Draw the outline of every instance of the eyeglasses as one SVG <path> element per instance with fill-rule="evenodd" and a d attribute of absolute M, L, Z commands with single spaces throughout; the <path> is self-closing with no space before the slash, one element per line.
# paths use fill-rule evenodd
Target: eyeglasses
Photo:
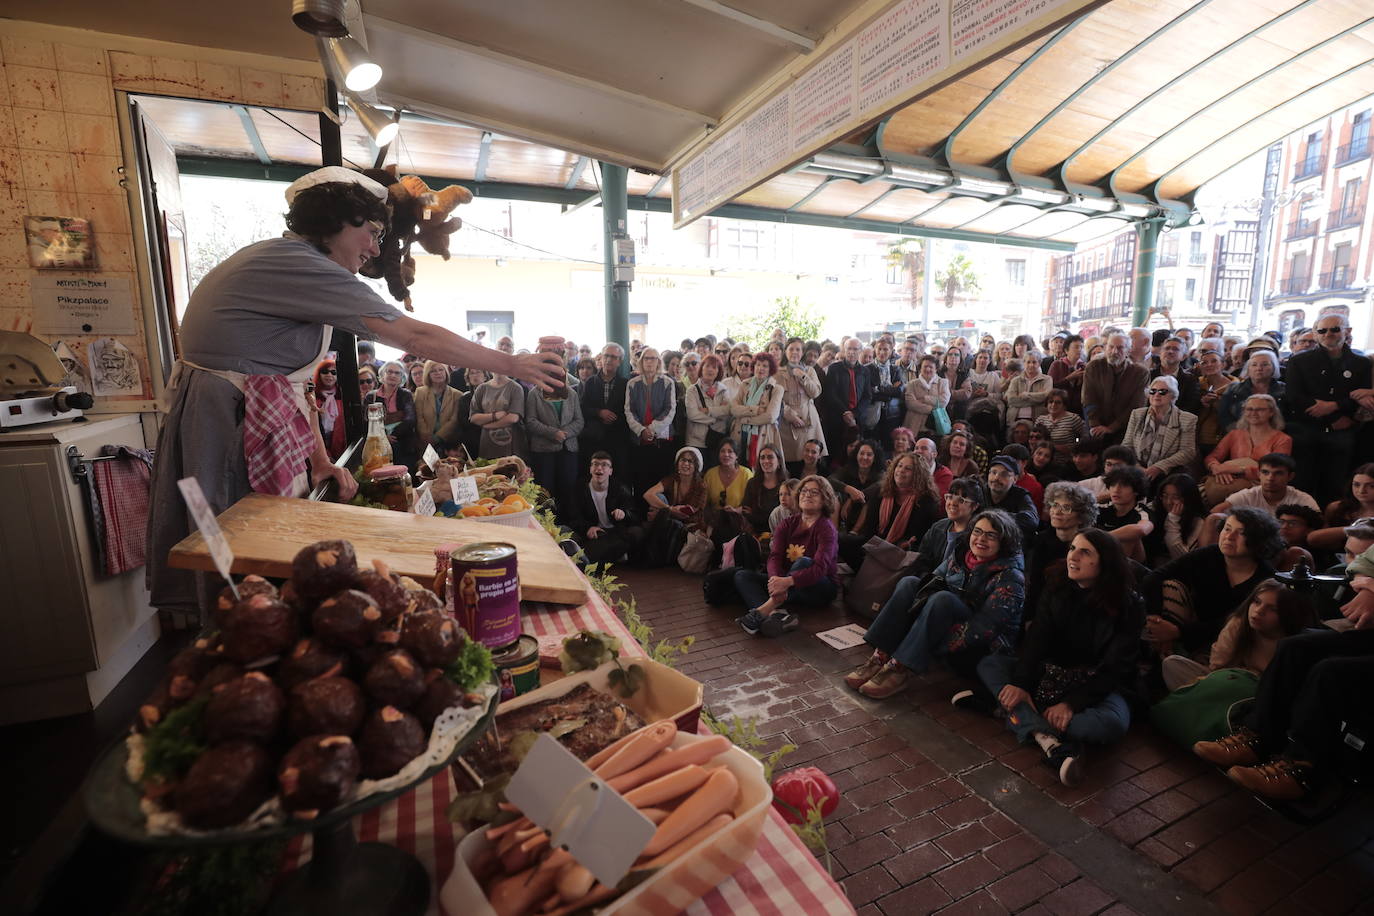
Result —
<path fill-rule="evenodd" d="M 361 386 L 371 386 L 375 384 L 375 379 L 368 377 L 363 377 L 359 380 Z"/>
<path fill-rule="evenodd" d="M 1076 511 L 1076 507 L 1072 504 L 1063 502 L 1055 502 L 1048 504 L 1047 508 L 1052 511 L 1072 512 Z"/>
<path fill-rule="evenodd" d="M 1172 391 L 1166 388 L 1151 388 L 1147 390 L 1147 394 L 1154 396 L 1162 396 L 1171 395 Z"/>
<path fill-rule="evenodd" d="M 1324 336 L 1332 334 L 1337 334 L 1344 333 L 1344 327 L 1330 327 L 1328 328 L 1322 328 L 1314 329 L 1315 334 Z"/>
<path fill-rule="evenodd" d="M 953 493 L 946 493 L 944 499 L 948 502 L 953 502 L 957 504 L 967 505 L 971 506 L 976 505 L 976 501 Z"/>
<path fill-rule="evenodd" d="M 803 488 L 798 491 L 798 496 L 811 496 L 820 497 L 823 495 L 821 490 L 817 488 Z"/>
<path fill-rule="evenodd" d="M 998 540 L 999 536 L 995 530 L 973 527 L 970 532 L 970 538 L 981 540 Z"/>
<path fill-rule="evenodd" d="M 1267 406 L 1259 406 L 1253 407 L 1247 406 L 1243 408 L 1243 412 L 1248 413 L 1266 412 L 1271 410 L 1271 408 Z"/>
<path fill-rule="evenodd" d="M 320 375 L 337 375 L 337 371 L 334 369 L 320 369 Z"/>

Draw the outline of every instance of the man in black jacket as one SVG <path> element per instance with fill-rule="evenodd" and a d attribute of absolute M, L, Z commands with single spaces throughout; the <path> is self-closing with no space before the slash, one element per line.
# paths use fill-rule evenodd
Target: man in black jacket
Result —
<path fill-rule="evenodd" d="M 1360 405 L 1350 396 L 1355 390 L 1371 388 L 1371 365 L 1368 358 L 1354 354 L 1345 341 L 1347 325 L 1343 315 L 1329 315 L 1318 320 L 1314 329 L 1320 346 L 1294 355 L 1288 361 L 1284 374 L 1291 417 L 1287 429 L 1294 441 L 1293 457 L 1298 461 L 1298 488 L 1314 496 L 1321 506 L 1338 497 L 1354 461 L 1357 430 L 1355 415 Z"/>
<path fill-rule="evenodd" d="M 598 358 L 600 367 L 598 373 L 583 384 L 580 398 L 585 427 L 579 437 L 579 454 L 588 456 L 599 450 L 609 454 L 615 466 L 622 469 L 622 476 L 629 471 L 629 430 L 625 417 L 625 395 L 627 380 L 618 373 L 624 357 L 624 349 L 617 343 L 607 343 Z"/>
<path fill-rule="evenodd" d="M 1020 473 L 1020 469 L 1015 459 L 1006 455 L 998 455 L 991 460 L 987 478 L 989 497 L 988 508 L 1000 509 L 1012 516 L 1021 532 L 1024 543 L 1033 536 L 1039 525 L 1039 515 L 1028 491 L 1014 484 Z"/>
<path fill-rule="evenodd" d="M 842 360 L 832 363 L 827 370 L 827 383 L 824 387 L 823 425 L 833 466 L 846 463 L 850 460 L 848 447 L 859 439 L 860 431 L 860 419 L 871 400 L 872 393 L 871 378 L 867 368 L 860 363 L 862 344 L 855 337 L 845 341 Z"/>
<path fill-rule="evenodd" d="M 611 481 L 614 468 L 611 455 L 603 450 L 591 454 L 588 481 L 574 489 L 567 502 L 568 518 L 563 521 L 574 531 L 574 539 L 584 550 L 588 563 L 622 562 L 635 554 L 644 535 L 638 504 L 642 502 L 634 497 L 626 487 L 612 485 Z"/>

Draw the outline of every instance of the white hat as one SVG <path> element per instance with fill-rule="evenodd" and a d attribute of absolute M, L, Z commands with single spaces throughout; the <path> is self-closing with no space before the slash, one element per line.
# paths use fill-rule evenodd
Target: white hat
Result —
<path fill-rule="evenodd" d="M 354 170 L 339 166 L 327 166 L 308 173 L 289 185 L 285 192 L 285 196 L 288 206 L 292 205 L 296 196 L 305 189 L 326 183 L 353 183 L 371 193 L 385 203 L 388 198 L 388 191 L 386 187 L 374 180 Z"/>

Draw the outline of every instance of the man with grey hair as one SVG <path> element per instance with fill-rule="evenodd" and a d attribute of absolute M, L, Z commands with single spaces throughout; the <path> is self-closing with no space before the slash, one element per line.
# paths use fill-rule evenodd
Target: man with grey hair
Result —
<path fill-rule="evenodd" d="M 1285 368 L 1286 398 L 1293 415 L 1286 429 L 1294 440 L 1293 456 L 1298 461 L 1298 487 L 1318 498 L 1319 505 L 1340 497 L 1340 488 L 1354 462 L 1358 429 L 1357 412 L 1361 406 L 1352 396 L 1356 391 L 1371 389 L 1371 364 L 1368 358 L 1354 354 L 1346 342 L 1347 321 L 1339 313 L 1319 318 L 1313 328 L 1319 347 L 1293 355 Z"/>
<path fill-rule="evenodd" d="M 1107 337 L 1104 358 L 1090 361 L 1086 369 L 1082 391 L 1085 420 L 1092 435 L 1113 444 L 1122 441 L 1132 410 L 1144 406 L 1148 370 L 1128 357 L 1128 339 L 1125 334 L 1116 333 Z"/>
<path fill-rule="evenodd" d="M 626 380 L 619 372 L 626 352 L 621 345 L 611 342 L 604 345 L 599 358 L 599 372 L 583 383 L 580 397 L 584 426 L 579 438 L 579 453 L 587 461 L 592 453 L 599 450 L 607 452 L 611 456 L 612 466 L 628 482 L 631 469 L 629 458 L 630 433 L 624 414 Z"/>
<path fill-rule="evenodd" d="M 913 450 L 931 472 L 933 479 L 942 498 L 948 491 L 953 478 L 953 473 L 949 467 L 939 464 L 937 459 L 938 451 L 936 443 L 931 438 L 922 438 L 917 441 Z"/>
<path fill-rule="evenodd" d="M 1147 328 L 1137 327 L 1131 329 L 1129 333 L 1130 349 L 1130 357 L 1131 361 L 1144 366 L 1149 366 L 1153 355 L 1152 346 L 1152 334 Z"/>

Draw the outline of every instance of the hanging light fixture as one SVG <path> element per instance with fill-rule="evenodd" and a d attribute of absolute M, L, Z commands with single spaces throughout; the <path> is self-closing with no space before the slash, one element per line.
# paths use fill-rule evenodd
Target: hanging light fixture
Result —
<path fill-rule="evenodd" d="M 349 94 L 346 102 L 378 147 L 385 147 L 395 138 L 399 130 L 399 110 L 396 120 L 389 120 L 382 112 Z"/>
<path fill-rule="evenodd" d="M 300 28 L 307 33 L 318 36 L 342 38 L 349 34 L 344 12 L 345 0 L 292 0 L 292 20 Z"/>
<path fill-rule="evenodd" d="M 378 84 L 382 76 L 382 68 L 372 60 L 359 41 L 350 36 L 341 38 L 321 38 L 316 41 L 325 70 L 341 82 L 350 92 L 366 92 Z"/>

